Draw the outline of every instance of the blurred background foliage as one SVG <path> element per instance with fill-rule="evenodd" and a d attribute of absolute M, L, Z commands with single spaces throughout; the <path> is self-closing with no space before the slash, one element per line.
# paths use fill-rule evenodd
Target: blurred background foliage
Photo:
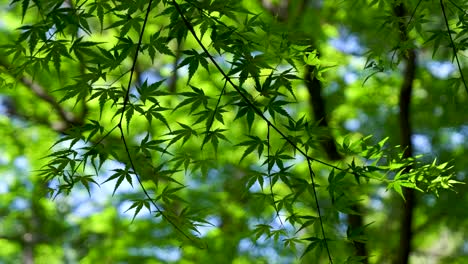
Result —
<path fill-rule="evenodd" d="M 452 174 L 455 180 L 464 182 L 467 174 L 467 92 L 461 73 L 467 76 L 468 5 L 465 1 L 387 0 L 324 1 L 310 0 L 178 1 L 203 43 L 232 80 L 248 93 L 260 109 L 274 108 L 263 113 L 312 157 L 326 163 L 312 162 L 318 201 L 328 244 L 314 238 L 323 238 L 307 161 L 247 107 L 190 34 L 172 1 L 154 1 L 132 81 L 129 77 L 137 42 L 149 1 L 0 0 L 0 100 L 0 263 L 329 263 L 327 245 L 334 263 L 464 263 L 468 260 L 467 186 L 463 184 L 447 185 L 435 182 L 439 172 Z M 385 174 L 385 165 L 418 156 L 413 169 L 424 168 L 424 164 L 450 164 L 440 171 L 432 169 L 428 182 L 415 178 L 425 192 L 401 193 L 415 197 L 410 207 L 391 186 L 398 181 L 395 171 Z M 46 156 L 64 149 L 73 149 L 77 157 L 89 157 L 82 163 L 76 162 L 84 178 L 71 184 L 63 177 L 64 167 L 54 172 L 48 166 L 62 156 Z M 144 187 L 165 211 L 176 213 L 162 218 L 141 190 L 134 173 L 120 178 L 116 173 L 136 169 Z M 220 129 L 218 140 L 206 138 L 207 119 L 196 122 L 214 108 L 217 114 L 212 129 Z M 379 170 L 343 175 L 326 164 L 340 168 L 376 166 Z M 400 111 L 405 102 L 402 93 L 407 82 L 411 83 L 410 110 L 406 116 Z M 126 113 L 122 127 L 131 155 L 132 167 L 117 126 L 122 110 Z M 367 148 L 376 147 L 381 160 L 378 164 L 364 158 Z M 268 76 L 280 76 L 282 83 L 269 91 Z M 402 121 L 409 117 L 409 140 L 405 142 Z M 131 86 L 127 108 L 122 107 L 128 82 Z M 424 184 L 436 184 L 437 190 L 423 188 Z M 150 117 L 137 113 L 139 104 Z M 454 40 L 447 35 L 446 19 Z M 409 167 L 400 166 L 397 171 L 408 172 Z M 156 139 L 144 151 L 142 145 Z M 413 217 L 405 221 L 409 209 Z"/>

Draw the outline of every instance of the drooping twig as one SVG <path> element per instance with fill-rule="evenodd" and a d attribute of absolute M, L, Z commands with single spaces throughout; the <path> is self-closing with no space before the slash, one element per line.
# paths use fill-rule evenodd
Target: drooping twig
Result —
<path fill-rule="evenodd" d="M 447 29 L 447 33 L 449 37 L 453 51 L 455 59 L 456 59 L 457 65 L 465 90 L 467 93 L 468 95 L 468 87 L 466 82 L 464 76 L 460 62 L 458 56 L 457 52 L 457 48 L 455 46 L 453 39 L 451 35 L 451 31 L 446 14 L 445 9 L 443 2 L 443 0 L 440 0 L 440 4 L 446 27 Z"/>
<path fill-rule="evenodd" d="M 200 39 L 196 33 L 192 25 L 187 19 L 181 9 L 178 3 L 174 0 L 172 2 L 187 28 L 212 63 L 222 75 L 224 78 L 236 91 L 255 113 L 265 121 L 268 126 L 272 128 L 287 142 L 296 150 L 304 156 L 308 160 L 309 164 L 312 160 L 337 169 L 342 170 L 342 169 L 323 161 L 308 156 L 306 152 L 300 148 L 290 139 L 276 126 L 271 122 L 266 117 L 259 108 L 254 105 L 240 89 L 223 70 L 210 53 Z M 318 200 L 316 200 L 317 208 L 319 212 L 320 223 L 321 223 L 323 235 L 330 263 L 333 263 L 330 252 L 328 249 L 328 242 L 326 238 L 319 206 Z M 315 192 L 315 183 L 313 171 L 311 171 L 310 176 L 313 186 Z M 309 167 L 310 171 L 311 169 L 310 165 Z"/>
<path fill-rule="evenodd" d="M 144 186 L 139 176 L 135 165 L 131 156 L 129 147 L 126 141 L 125 134 L 122 125 L 126 107 L 129 103 L 130 95 L 130 90 L 133 76 L 135 72 L 139 53 L 141 47 L 142 41 L 152 4 L 153 0 L 149 0 L 144 21 L 139 35 L 139 39 L 136 48 L 130 72 L 130 75 L 123 104 L 122 113 L 120 117 L 119 122 L 117 126 L 120 132 L 122 141 L 131 167 L 134 173 L 140 187 L 145 195 L 149 200 L 159 214 L 167 221 L 181 234 L 189 240 L 193 242 L 195 240 L 185 232 L 170 218 L 166 214 L 156 203 Z"/>

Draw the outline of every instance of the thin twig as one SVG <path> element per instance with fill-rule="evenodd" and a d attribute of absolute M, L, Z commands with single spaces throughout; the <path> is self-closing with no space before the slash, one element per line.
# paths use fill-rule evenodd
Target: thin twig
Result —
<path fill-rule="evenodd" d="M 310 178 L 311 178 L 312 185 L 314 197 L 316 205 L 320 223 L 323 238 L 325 242 L 325 245 L 329 260 L 330 263 L 333 264 L 333 260 L 332 260 L 330 251 L 328 246 L 328 242 L 326 236 L 325 230 L 324 229 L 323 218 L 321 214 L 320 206 L 318 200 L 318 196 L 316 191 L 316 187 L 314 177 L 315 179 L 315 174 L 312 169 L 311 159 L 307 159 L 308 166 Z"/>
<path fill-rule="evenodd" d="M 234 84 L 230 78 L 224 71 L 209 52 L 200 39 L 197 35 L 192 25 L 187 19 L 181 9 L 178 3 L 174 0 L 171 1 L 178 12 L 187 28 L 213 64 L 223 76 L 230 85 L 240 94 L 243 99 L 255 112 L 258 115 L 270 126 L 285 140 L 295 149 L 303 155 L 307 160 L 309 164 L 310 178 L 311 176 L 314 192 L 315 193 L 315 183 L 313 178 L 314 174 L 310 166 L 310 161 L 312 160 L 325 165 L 336 169 L 342 171 L 343 169 L 337 167 L 331 164 L 313 158 L 308 156 L 307 153 L 302 150 L 278 128 L 268 120 L 264 114 L 254 105 L 240 89 L 237 85 Z M 317 195 L 315 194 L 315 198 L 317 207 L 319 212 L 319 216 L 323 235 L 330 263 L 333 263 L 326 239 L 322 218 L 320 212 L 320 207 L 317 199 Z"/>
<path fill-rule="evenodd" d="M 448 33 L 449 37 L 453 51 L 455 59 L 456 59 L 457 65 L 462 81 L 464 85 L 465 90 L 467 93 L 468 95 L 468 87 L 466 82 L 464 76 L 459 59 L 457 54 L 457 50 L 456 48 L 450 31 L 451 31 L 446 14 L 445 9 L 443 2 L 443 0 L 440 0 L 440 4 L 444 19 L 447 30 L 447 35 Z"/>
<path fill-rule="evenodd" d="M 131 167 L 142 190 L 151 203 L 156 209 L 157 214 L 158 213 L 176 229 L 180 233 L 190 241 L 195 242 L 193 238 L 191 237 L 185 232 L 172 220 L 164 213 L 149 194 L 142 182 L 137 172 L 136 167 L 131 156 L 129 148 L 125 138 L 125 135 L 122 126 L 123 118 L 125 111 L 126 107 L 129 102 L 129 97 L 132 80 L 133 75 L 135 71 L 139 52 L 141 45 L 147 21 L 150 13 L 153 0 L 150 0 L 147 9 L 144 21 L 142 27 L 135 53 L 133 60 L 132 66 L 130 72 L 130 76 L 124 101 L 121 116 L 118 125 L 117 125 L 120 131 L 122 141 Z"/>
<path fill-rule="evenodd" d="M 191 23 L 187 20 L 180 7 L 177 3 L 173 0 L 173 3 L 189 31 L 203 50 L 207 55 L 210 60 L 227 81 L 241 96 L 244 101 L 248 104 L 250 108 L 254 110 L 257 115 L 259 116 L 269 125 L 285 140 L 295 149 L 305 157 L 329 167 L 334 168 L 338 170 L 342 171 L 345 170 L 336 166 L 326 162 L 309 156 L 290 139 L 276 126 L 268 120 L 264 114 L 254 105 L 240 89 L 237 85 L 233 83 L 231 79 L 224 71 L 207 49 L 200 39 L 196 34 Z"/>

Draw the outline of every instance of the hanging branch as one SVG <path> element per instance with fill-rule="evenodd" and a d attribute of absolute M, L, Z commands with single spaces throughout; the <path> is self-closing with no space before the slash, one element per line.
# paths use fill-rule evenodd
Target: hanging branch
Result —
<path fill-rule="evenodd" d="M 50 105 L 50 106 L 59 117 L 62 121 L 57 123 L 51 124 L 48 119 L 35 118 L 39 123 L 48 125 L 58 132 L 62 133 L 66 130 L 73 125 L 82 124 L 84 119 L 80 118 L 76 118 L 74 114 L 70 112 L 63 108 L 60 104 L 53 96 L 48 93 L 46 89 L 26 76 L 23 76 L 18 79 L 23 85 L 33 93 L 36 97 Z M 15 111 L 11 113 L 17 115 L 23 118 L 29 119 L 30 117 L 20 114 Z M 7 69 L 10 67 L 3 61 L 0 60 L 0 65 Z M 6 71 L 13 78 L 15 77 L 10 74 L 10 71 Z M 8 110 L 14 110 L 13 108 Z"/>
<path fill-rule="evenodd" d="M 296 150 L 300 153 L 308 160 L 309 164 L 310 177 L 315 193 L 315 184 L 314 175 L 312 170 L 310 166 L 310 161 L 314 161 L 339 170 L 344 170 L 328 163 L 311 157 L 286 136 L 281 130 L 268 120 L 258 107 L 255 106 L 240 89 L 231 79 L 224 71 L 219 65 L 201 41 L 197 35 L 191 23 L 187 19 L 181 9 L 178 3 L 174 0 L 172 2 L 187 28 L 202 49 L 213 64 L 223 76 L 225 79 L 236 91 L 255 113 L 259 116 L 265 121 L 268 126 L 270 126 L 285 140 Z M 330 252 L 328 248 L 328 242 L 327 242 L 323 225 L 322 217 L 320 213 L 320 207 L 316 196 L 315 194 L 316 203 L 319 214 L 320 222 L 322 230 L 324 240 L 330 262 L 333 263 Z"/>
<path fill-rule="evenodd" d="M 196 34 L 191 23 L 187 20 L 180 7 L 174 0 L 173 3 L 176 9 L 181 16 L 185 24 L 197 42 L 206 54 L 209 59 L 226 80 L 239 94 L 246 103 L 253 109 L 255 113 L 269 125 L 286 141 L 296 150 L 304 156 L 316 162 L 320 163 L 324 165 L 338 170 L 343 171 L 343 169 L 331 164 L 326 162 L 309 156 L 290 139 L 276 126 L 271 122 L 265 116 L 260 109 L 255 106 L 240 89 L 224 71 L 207 49 Z"/>
<path fill-rule="evenodd" d="M 325 100 L 322 95 L 322 82 L 314 76 L 314 71 L 317 69 L 313 66 L 307 65 L 305 67 L 304 80 L 305 85 L 309 93 L 309 104 L 312 109 L 313 115 L 316 121 L 318 121 L 318 126 L 324 129 L 324 137 L 319 141 L 328 158 L 334 161 L 342 160 L 343 156 L 338 152 L 334 138 L 330 130 L 326 111 Z M 348 229 L 351 230 L 363 229 L 363 218 L 361 214 L 362 210 L 360 204 L 356 204 L 351 206 L 352 211 L 357 213 L 348 214 L 347 219 Z M 283 14 L 278 17 L 279 22 L 287 22 L 288 12 L 284 12 L 289 8 L 283 5 L 280 11 L 278 6 L 275 10 L 270 2 L 261 1 L 264 7 L 272 13 L 272 15 L 277 14 Z M 366 244 L 360 241 L 353 241 L 353 248 L 354 246 L 356 256 L 363 257 L 362 263 L 367 264 L 368 262 L 368 254 Z M 307 2 L 302 0 L 302 9 L 293 17 L 300 17 L 305 10 L 304 6 Z"/>
<path fill-rule="evenodd" d="M 456 59 L 457 65 L 465 90 L 467 93 L 468 95 L 468 87 L 466 82 L 464 76 L 462 69 L 457 53 L 457 49 L 455 46 L 453 39 L 451 35 L 451 31 L 446 14 L 445 9 L 443 2 L 443 0 L 440 0 L 440 4 L 446 27 L 447 29 L 447 33 L 449 37 L 453 51 L 455 59 Z M 454 3 L 452 2 L 451 2 L 452 4 Z"/>
<path fill-rule="evenodd" d="M 150 0 L 148 4 L 144 21 L 141 30 L 135 52 L 130 73 L 129 81 L 127 87 L 126 94 L 124 99 L 122 111 L 120 119 L 117 126 L 119 129 L 126 153 L 132 170 L 135 175 L 139 185 L 141 188 L 144 194 L 155 208 L 157 213 L 158 213 L 176 229 L 180 233 L 190 241 L 195 242 L 194 238 L 191 237 L 185 232 L 170 218 L 166 214 L 156 203 L 154 199 L 150 196 L 148 192 L 144 186 L 139 175 L 138 174 L 129 149 L 122 126 L 125 110 L 129 102 L 130 94 L 130 90 L 133 76 L 136 69 L 137 62 L 139 51 L 141 47 L 143 37 L 147 21 L 150 13 L 153 0 Z M 129 131 L 129 128 L 126 129 Z"/>
<path fill-rule="evenodd" d="M 332 260 L 325 231 L 324 229 L 323 218 L 321 213 L 320 206 L 318 201 L 318 197 L 316 189 L 315 181 L 314 180 L 315 174 L 313 171 L 311 161 L 310 159 L 307 159 L 309 173 L 312 180 L 312 183 L 314 198 L 316 205 L 319 218 L 322 235 L 327 253 L 329 259 L 329 263 L 333 264 L 333 260 Z"/>

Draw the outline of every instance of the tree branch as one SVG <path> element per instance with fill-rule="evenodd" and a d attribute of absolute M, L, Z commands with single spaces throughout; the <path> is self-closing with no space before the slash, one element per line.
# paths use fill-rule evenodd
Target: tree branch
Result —
<path fill-rule="evenodd" d="M 59 104 L 57 100 L 48 93 L 47 92 L 44 88 L 30 79 L 25 77 L 21 77 L 19 81 L 37 96 L 37 97 L 46 102 L 50 105 L 64 122 L 72 124 L 77 122 L 76 118 L 75 117 L 72 113 L 67 111 Z"/>
<path fill-rule="evenodd" d="M 31 79 L 25 76 L 21 76 L 18 81 L 35 95 L 36 97 L 50 105 L 50 106 L 59 117 L 62 121 L 53 123 L 48 120 L 48 118 L 34 117 L 29 116 L 25 114 L 18 112 L 16 108 L 12 105 L 10 105 L 9 113 L 18 117 L 29 120 L 34 119 L 35 123 L 43 124 L 47 125 L 57 132 L 63 133 L 65 130 L 73 125 L 82 124 L 84 119 L 84 115 L 82 118 L 77 118 L 73 113 L 66 110 L 60 104 L 53 96 L 48 93 L 46 89 Z M 0 60 L 0 65 L 7 69 L 11 68 L 8 64 Z M 10 70 L 5 72 L 10 73 Z M 13 78 L 15 76 L 9 75 Z"/>

